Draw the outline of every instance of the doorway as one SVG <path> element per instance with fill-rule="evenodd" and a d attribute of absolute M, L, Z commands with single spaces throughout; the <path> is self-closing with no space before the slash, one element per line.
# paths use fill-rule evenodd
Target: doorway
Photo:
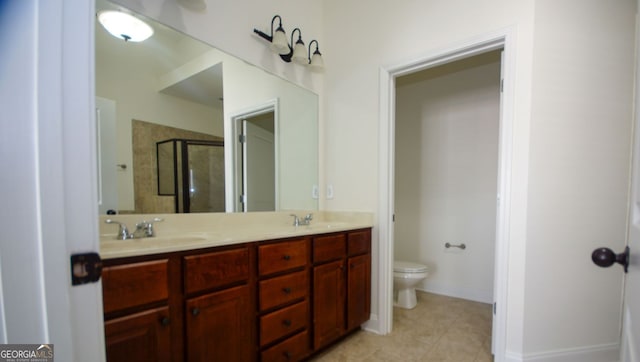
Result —
<path fill-rule="evenodd" d="M 449 310 L 463 301 L 435 297 L 439 295 L 477 302 L 466 312 L 477 314 L 471 319 L 474 323 L 460 319 L 468 327 L 457 330 L 455 325 L 450 326 L 452 335 L 465 335 L 471 340 L 483 340 L 478 349 L 484 356 L 491 356 L 489 339 L 494 288 L 494 264 L 499 131 L 501 48 L 396 78 L 395 121 L 394 260 L 422 264 L 428 267 L 428 276 L 417 285 L 418 297 L 431 307 L 419 306 L 423 309 L 439 308 L 437 300 L 451 301 Z M 410 331 L 417 338 L 426 333 L 433 333 L 428 329 L 417 328 Z M 396 316 L 421 314 L 395 310 Z M 449 342 L 438 341 L 435 350 L 447 346 Z M 468 356 L 459 355 L 463 360 L 479 352 L 475 350 Z"/>
<path fill-rule="evenodd" d="M 277 106 L 275 101 L 238 114 L 232 117 L 233 141 L 234 139 L 233 150 L 233 211 L 239 212 L 268 211 L 277 211 L 277 160 Z"/>
<path fill-rule="evenodd" d="M 402 76 L 503 48 L 503 54 L 501 62 L 502 70 L 498 152 L 498 187 L 495 235 L 494 272 L 494 291 L 493 296 L 494 310 L 492 334 L 492 342 L 496 360 L 504 360 L 506 340 L 506 317 L 508 270 L 508 237 L 510 193 L 512 118 L 511 112 L 513 101 L 513 67 L 515 56 L 515 40 L 511 30 L 507 29 L 502 33 L 493 34 L 401 64 L 380 69 L 380 137 L 379 200 L 378 219 L 379 231 L 378 236 L 379 258 L 378 262 L 380 279 L 378 285 L 379 312 L 377 329 L 384 334 L 389 333 L 393 326 L 393 264 L 394 258 L 395 156 L 396 79 Z"/>

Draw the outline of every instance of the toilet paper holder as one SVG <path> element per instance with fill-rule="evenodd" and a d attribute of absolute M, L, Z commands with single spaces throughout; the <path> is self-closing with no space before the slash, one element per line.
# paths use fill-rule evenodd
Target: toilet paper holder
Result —
<path fill-rule="evenodd" d="M 450 248 L 452 247 L 459 248 L 463 250 L 466 249 L 466 245 L 464 243 L 458 244 L 452 244 L 448 242 L 446 242 L 445 245 L 446 248 Z"/>

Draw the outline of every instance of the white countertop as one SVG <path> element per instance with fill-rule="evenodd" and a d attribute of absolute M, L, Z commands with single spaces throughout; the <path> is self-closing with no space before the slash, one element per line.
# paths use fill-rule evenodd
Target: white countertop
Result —
<path fill-rule="evenodd" d="M 313 211 L 314 218 L 309 225 L 293 227 L 291 213 L 303 216 L 308 212 L 291 212 L 249 213 L 226 214 L 222 213 L 198 214 L 134 215 L 120 215 L 100 216 L 100 254 L 103 259 L 108 259 L 182 251 L 260 241 L 344 231 L 372 227 L 372 215 L 368 213 L 342 213 Z M 115 238 L 118 228 L 117 224 L 105 224 L 105 220 L 110 219 L 125 223 L 132 232 L 135 228 L 135 224 L 143 220 L 149 220 L 159 216 L 163 221 L 155 224 L 155 237 L 119 240 Z"/>

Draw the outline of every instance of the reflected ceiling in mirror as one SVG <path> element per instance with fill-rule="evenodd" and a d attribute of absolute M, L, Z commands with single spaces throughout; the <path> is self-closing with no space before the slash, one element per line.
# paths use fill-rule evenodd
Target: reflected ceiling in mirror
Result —
<path fill-rule="evenodd" d="M 273 129 L 275 162 L 275 204 L 277 210 L 317 209 L 318 204 L 312 193 L 318 179 L 318 96 L 309 91 L 139 14 L 134 14 L 153 27 L 155 35 L 141 43 L 127 42 L 109 35 L 96 20 L 96 97 L 100 162 L 100 213 L 115 209 L 118 213 L 167 213 L 166 205 L 173 205 L 171 197 L 157 193 L 157 166 L 155 148 L 156 139 L 148 139 L 132 134 L 132 124 L 135 120 L 224 140 L 225 195 L 227 212 L 243 210 L 231 199 L 242 193 L 242 185 L 237 183 L 237 158 L 242 158 L 241 149 L 236 140 L 231 140 L 233 123 L 237 116 L 266 104 L 275 104 L 275 116 Z M 96 11 L 111 10 L 130 11 L 104 0 L 96 0 Z M 150 196 L 141 205 L 141 188 L 149 189 Z M 141 143 L 155 147 L 143 147 L 146 151 L 136 154 L 136 145 Z M 146 177 L 144 185 L 136 180 Z M 256 176 L 254 182 L 260 182 L 260 176 Z"/>

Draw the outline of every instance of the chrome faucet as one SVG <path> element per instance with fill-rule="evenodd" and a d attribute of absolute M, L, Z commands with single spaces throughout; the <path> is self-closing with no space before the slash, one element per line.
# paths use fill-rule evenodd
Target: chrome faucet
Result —
<path fill-rule="evenodd" d="M 142 238 L 151 237 L 155 236 L 154 223 L 162 221 L 164 220 L 160 218 L 155 218 L 150 221 L 143 221 L 136 224 L 136 228 L 133 233 L 129 233 L 127 226 L 123 223 L 115 220 L 109 219 L 105 220 L 105 223 L 112 224 L 118 224 L 119 226 L 118 235 L 117 233 L 116 239 L 120 240 L 124 240 L 136 238 Z"/>
<path fill-rule="evenodd" d="M 118 224 L 119 226 L 118 235 L 117 233 L 116 239 L 121 240 L 125 240 L 131 238 L 132 236 L 129 232 L 125 224 L 115 220 L 109 219 L 108 219 L 104 221 L 106 222 L 104 223 L 111 224 Z"/>
<path fill-rule="evenodd" d="M 159 222 L 164 220 L 160 218 L 155 218 L 150 221 L 143 221 L 136 224 L 136 229 L 133 234 L 133 238 L 154 237 L 155 235 L 154 227 L 154 222 Z"/>
<path fill-rule="evenodd" d="M 310 223 L 313 218 L 313 214 L 309 213 L 302 219 L 300 219 L 297 215 L 293 214 L 289 214 L 294 218 L 293 225 L 293 226 L 310 225 Z"/>

